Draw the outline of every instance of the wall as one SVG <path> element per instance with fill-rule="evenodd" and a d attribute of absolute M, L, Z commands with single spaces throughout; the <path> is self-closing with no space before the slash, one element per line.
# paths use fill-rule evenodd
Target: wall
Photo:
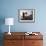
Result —
<path fill-rule="evenodd" d="M 15 32 L 27 32 L 28 30 L 30 32 L 32 31 L 33 32 L 37 31 L 37 32 L 42 32 L 44 34 L 43 32 L 46 32 L 46 0 L 0 0 L 0 34 L 3 32 L 8 32 L 8 26 L 5 25 L 4 23 L 5 21 L 4 20 L 5 18 L 7 18 L 7 17 L 13 17 L 15 19 L 15 23 L 14 26 L 11 26 L 11 30 L 13 32 L 15 31 Z M 18 9 L 35 9 L 35 23 L 20 23 L 18 22 Z M 0 35 L 1 38 L 0 38 L 0 46 L 2 45 L 3 37 L 2 36 L 3 36 L 3 34 L 2 35 Z M 45 44 L 44 45 L 46 45 L 46 43 L 45 40 L 44 41 Z M 45 33 L 46 34 L 46 33 Z M 46 38 L 45 39 L 46 39 Z"/>
<path fill-rule="evenodd" d="M 46 3 L 46 0 L 0 0 L 1 4 L 0 7 L 1 13 L 0 11 L 0 16 L 5 17 L 5 18 L 8 17 L 13 17 L 15 19 L 15 23 L 14 26 L 11 27 L 11 31 L 14 32 L 15 31 L 16 32 L 21 31 L 22 32 L 27 31 L 31 32 L 31 31 L 35 32 L 34 31 L 46 32 L 46 5 L 45 7 Z M 18 9 L 35 9 L 35 23 L 19 23 L 18 20 Z M 7 27 L 4 23 L 1 27 L 1 32 L 4 32 L 8 31 L 8 25 Z"/>

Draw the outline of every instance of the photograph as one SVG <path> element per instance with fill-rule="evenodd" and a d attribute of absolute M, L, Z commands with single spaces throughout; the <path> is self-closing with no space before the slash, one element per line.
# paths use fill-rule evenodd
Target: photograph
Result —
<path fill-rule="evenodd" d="M 18 10 L 19 22 L 34 22 L 35 20 L 35 9 L 20 9 Z"/>

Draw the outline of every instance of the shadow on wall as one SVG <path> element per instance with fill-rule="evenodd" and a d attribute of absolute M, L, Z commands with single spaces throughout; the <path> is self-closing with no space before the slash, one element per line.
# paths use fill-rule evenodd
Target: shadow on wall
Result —
<path fill-rule="evenodd" d="M 3 46 L 3 35 L 4 33 L 2 31 L 2 26 L 5 22 L 5 17 L 4 16 L 0 16 L 0 46 Z"/>

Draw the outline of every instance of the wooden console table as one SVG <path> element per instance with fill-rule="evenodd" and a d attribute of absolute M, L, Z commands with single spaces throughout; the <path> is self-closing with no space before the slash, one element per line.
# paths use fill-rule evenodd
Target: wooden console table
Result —
<path fill-rule="evenodd" d="M 43 35 L 39 32 L 35 32 L 36 33 L 39 35 L 25 35 L 26 32 L 11 32 L 11 35 L 8 35 L 6 31 L 4 34 L 4 46 L 43 46 Z M 34 32 L 33 32 L 33 33 L 34 33 Z"/>

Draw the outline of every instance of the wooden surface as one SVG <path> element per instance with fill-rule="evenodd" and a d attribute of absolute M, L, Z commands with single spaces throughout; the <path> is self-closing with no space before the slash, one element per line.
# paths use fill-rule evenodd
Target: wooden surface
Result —
<path fill-rule="evenodd" d="M 43 41 L 41 40 L 24 40 L 24 46 L 43 46 Z"/>
<path fill-rule="evenodd" d="M 11 32 L 11 35 L 8 35 L 6 31 L 4 34 L 4 46 L 43 46 L 43 35 L 39 32 L 35 32 L 36 33 L 39 35 L 25 35 L 26 32 Z M 34 32 L 33 32 L 33 33 L 34 33 Z"/>

